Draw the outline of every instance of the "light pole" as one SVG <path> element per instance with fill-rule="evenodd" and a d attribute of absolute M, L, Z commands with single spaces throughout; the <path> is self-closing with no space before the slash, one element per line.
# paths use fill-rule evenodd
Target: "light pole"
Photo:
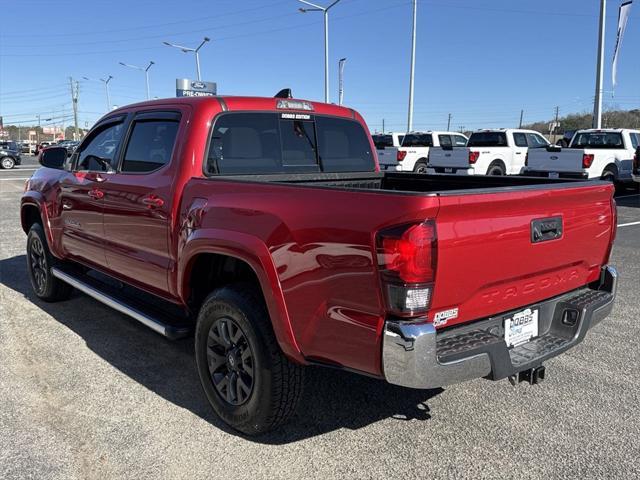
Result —
<path fill-rule="evenodd" d="M 206 43 L 211 39 L 205 36 L 203 40 L 198 47 L 194 48 L 186 47 L 179 45 L 173 44 L 166 41 L 162 41 L 164 45 L 180 49 L 184 53 L 193 52 L 195 53 L 197 80 L 201 82 L 201 76 L 199 56 L 199 51 L 204 45 Z"/>
<path fill-rule="evenodd" d="M 417 5 L 417 0 L 413 0 L 413 12 L 412 35 L 411 61 L 410 66 L 410 73 L 409 96 L 408 116 L 407 131 L 409 132 L 413 130 L 413 107 L 414 85 L 415 60 L 416 40 L 416 27 Z"/>
<path fill-rule="evenodd" d="M 106 95 L 107 109 L 107 113 L 112 110 L 111 109 L 111 103 L 110 98 L 109 83 L 113 78 L 113 76 L 109 75 L 108 75 L 106 79 L 100 78 L 97 80 L 103 82 L 105 86 Z M 94 79 L 83 76 L 83 79 L 89 81 L 94 81 Z"/>
<path fill-rule="evenodd" d="M 334 0 L 331 4 L 326 7 L 319 6 L 306 0 L 297 0 L 303 3 L 309 5 L 314 8 L 299 8 L 299 11 L 303 13 L 314 11 L 321 11 L 324 15 L 324 32 L 325 54 L 325 74 L 324 78 L 325 88 L 325 103 L 329 103 L 329 55 L 328 51 L 329 47 L 328 32 L 328 13 L 331 8 L 337 4 L 341 0 Z"/>
<path fill-rule="evenodd" d="M 346 62 L 346 58 L 343 58 L 339 60 L 338 68 L 339 70 L 339 105 L 343 105 L 344 87 L 344 67 Z"/>
<path fill-rule="evenodd" d="M 134 69 L 142 71 L 145 73 L 146 87 L 146 97 L 148 101 L 150 99 L 149 82 L 149 72 L 148 74 L 150 67 L 156 63 L 152 61 L 151 60 L 146 68 L 145 66 L 145 68 L 121 62 L 119 62 L 120 65 Z"/>
<path fill-rule="evenodd" d="M 602 101 L 603 89 L 604 71 L 603 67 L 605 43 L 604 35 L 605 37 L 606 9 L 606 0 L 601 0 L 599 27 L 599 37 L 597 61 L 596 86 L 594 104 L 594 110 L 592 124 L 592 128 L 600 129 L 602 121 Z"/>

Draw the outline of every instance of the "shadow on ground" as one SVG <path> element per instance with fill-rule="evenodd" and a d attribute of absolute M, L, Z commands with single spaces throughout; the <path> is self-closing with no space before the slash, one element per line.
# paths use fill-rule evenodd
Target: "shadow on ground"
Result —
<path fill-rule="evenodd" d="M 26 299 L 83 338 L 89 348 L 107 362 L 140 384 L 176 405 L 189 410 L 222 430 L 233 432 L 214 415 L 202 391 L 195 367 L 192 338 L 171 342 L 124 316 L 81 294 L 76 294 L 68 301 L 51 304 L 40 301 L 33 293 L 27 276 L 25 255 L 0 260 L 0 283 L 23 295 Z M 389 417 L 399 421 L 431 419 L 427 401 L 443 390 L 414 390 L 393 386 L 382 381 L 337 370 L 309 367 L 304 392 L 298 411 L 287 425 L 275 432 L 249 440 L 271 444 L 285 444 L 344 428 L 356 430 Z"/>

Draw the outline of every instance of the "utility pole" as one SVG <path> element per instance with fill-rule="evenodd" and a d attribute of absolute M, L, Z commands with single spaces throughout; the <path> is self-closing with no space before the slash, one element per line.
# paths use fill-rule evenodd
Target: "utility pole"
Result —
<path fill-rule="evenodd" d="M 382 133 L 385 133 L 385 120 L 383 117 L 382 122 Z"/>
<path fill-rule="evenodd" d="M 592 125 L 593 128 L 600 129 L 602 124 L 602 96 L 603 92 L 604 70 L 603 66 L 605 49 L 605 34 L 606 12 L 606 0 L 601 0 L 599 27 L 599 35 L 597 60 L 596 83 L 593 118 Z"/>
<path fill-rule="evenodd" d="M 412 46 L 411 50 L 410 73 L 409 96 L 408 118 L 407 127 L 407 132 L 412 131 L 413 129 L 413 107 L 414 85 L 415 60 L 416 40 L 416 27 L 417 5 L 417 0 L 413 0 L 413 11 L 412 34 Z"/>
<path fill-rule="evenodd" d="M 38 122 L 38 128 L 36 131 L 36 141 L 38 145 L 39 143 L 39 137 L 41 126 L 41 115 L 39 114 L 36 115 Z"/>
<path fill-rule="evenodd" d="M 74 87 L 74 82 L 72 77 L 69 77 L 71 92 L 74 120 L 74 141 L 79 139 L 78 114 L 78 105 L 79 87 L 79 83 L 77 80 Z"/>
<path fill-rule="evenodd" d="M 555 140 L 555 132 L 557 131 L 559 118 L 559 106 L 555 106 L 555 121 L 551 130 L 550 135 L 550 141 L 554 144 L 553 140 Z M 552 134 L 554 138 L 552 140 Z"/>
<path fill-rule="evenodd" d="M 523 119 L 524 111 L 522 108 L 520 114 L 519 128 L 522 128 L 523 123 Z"/>
<path fill-rule="evenodd" d="M 448 116 L 447 131 L 450 131 L 450 127 L 452 118 L 452 114 L 450 113 L 449 112 Z"/>

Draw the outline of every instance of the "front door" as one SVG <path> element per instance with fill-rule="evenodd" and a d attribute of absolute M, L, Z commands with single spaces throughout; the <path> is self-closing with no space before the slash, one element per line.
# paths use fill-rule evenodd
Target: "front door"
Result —
<path fill-rule="evenodd" d="M 105 121 L 94 129 L 80 147 L 72 162 L 72 173 L 64 178 L 60 184 L 61 221 L 62 229 L 61 246 L 67 255 L 88 264 L 103 267 L 107 266 L 104 251 L 103 204 L 104 191 L 102 187 L 109 179 L 113 171 L 124 129 L 124 116 Z"/>
<path fill-rule="evenodd" d="M 117 272 L 119 277 L 136 286 L 162 294 L 168 290 L 168 271 L 171 265 L 169 249 L 169 232 L 174 174 L 171 168 L 171 161 L 181 117 L 180 112 L 140 112 L 133 118 L 118 170 L 103 184 L 104 234 L 106 259 L 110 270 Z"/>

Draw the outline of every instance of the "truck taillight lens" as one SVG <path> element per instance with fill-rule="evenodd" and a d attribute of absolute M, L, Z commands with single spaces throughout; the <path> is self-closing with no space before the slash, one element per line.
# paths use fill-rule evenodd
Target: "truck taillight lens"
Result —
<path fill-rule="evenodd" d="M 617 234 L 617 223 L 618 219 L 617 210 L 617 204 L 614 198 L 612 196 L 611 200 L 612 218 L 612 229 L 610 242 L 607 251 L 604 262 L 605 264 L 609 263 L 614 244 Z"/>
<path fill-rule="evenodd" d="M 428 311 L 432 297 L 436 266 L 437 241 L 435 224 L 431 219 L 422 223 L 404 225 L 380 231 L 377 236 L 378 261 L 383 291 L 386 297 L 387 307 L 390 313 L 400 316 L 407 317 L 424 316 Z"/>
<path fill-rule="evenodd" d="M 640 174 L 640 148 L 636 150 L 633 161 L 633 172 L 637 174 Z"/>
<path fill-rule="evenodd" d="M 582 164 L 583 168 L 590 168 L 594 160 L 594 155 L 592 154 L 583 154 Z"/>
<path fill-rule="evenodd" d="M 408 152 L 399 150 L 398 149 L 396 158 L 398 162 L 400 162 L 404 160 Z"/>
<path fill-rule="evenodd" d="M 524 165 L 527 166 L 528 166 L 528 151 L 525 156 L 525 160 Z"/>
<path fill-rule="evenodd" d="M 469 151 L 468 158 L 470 164 L 475 164 L 479 158 L 480 152 L 476 151 Z"/>

